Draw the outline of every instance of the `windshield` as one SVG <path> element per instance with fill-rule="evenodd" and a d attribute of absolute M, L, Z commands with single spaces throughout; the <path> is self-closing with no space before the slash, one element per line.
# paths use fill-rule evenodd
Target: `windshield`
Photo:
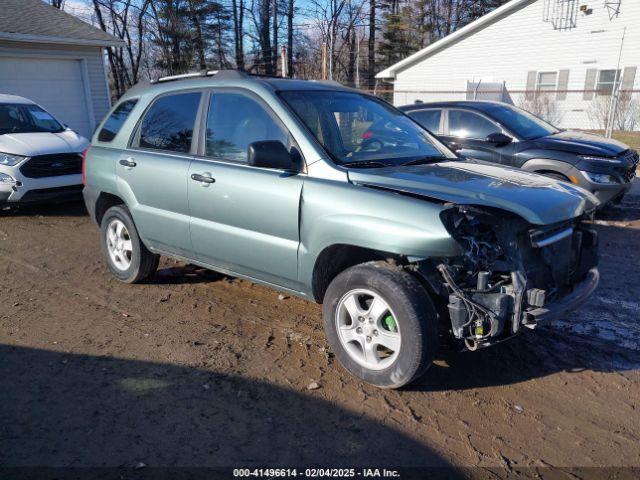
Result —
<path fill-rule="evenodd" d="M 487 112 L 507 129 L 522 139 L 529 140 L 557 133 L 560 131 L 557 128 L 528 112 L 519 108 L 507 105 L 496 105 L 488 108 Z"/>
<path fill-rule="evenodd" d="M 319 91 L 284 91 L 279 94 L 294 111 L 330 155 L 336 163 L 347 166 L 376 166 L 397 165 L 427 159 L 456 159 L 455 155 L 448 150 L 415 122 L 384 102 L 373 97 L 353 92 Z"/>
<path fill-rule="evenodd" d="M 56 120 L 47 112 L 37 105 L 31 104 L 0 104 L 0 134 L 15 133 L 26 133 L 41 132 L 58 133 L 64 131 L 65 127 Z"/>

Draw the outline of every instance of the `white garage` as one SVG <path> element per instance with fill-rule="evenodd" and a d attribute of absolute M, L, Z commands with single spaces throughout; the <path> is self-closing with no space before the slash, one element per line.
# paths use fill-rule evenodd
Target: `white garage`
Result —
<path fill-rule="evenodd" d="M 88 138 L 110 107 L 111 103 L 104 62 L 104 47 L 121 44 L 119 40 L 68 14 L 38 0 L 2 0 L 3 11 L 0 17 L 0 93 L 19 95 L 30 99 L 40 104 L 64 123 Z"/>

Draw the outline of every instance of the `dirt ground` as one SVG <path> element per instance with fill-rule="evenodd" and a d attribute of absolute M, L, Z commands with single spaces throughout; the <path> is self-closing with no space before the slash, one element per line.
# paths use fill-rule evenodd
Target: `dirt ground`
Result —
<path fill-rule="evenodd" d="M 320 306 L 246 282 L 163 260 L 158 274 L 147 285 L 121 285 L 108 273 L 100 254 L 98 232 L 79 204 L 3 213 L 0 219 L 0 466 L 109 466 L 130 467 L 315 465 L 336 466 L 478 465 L 498 472 L 527 467 L 640 466 L 640 196 L 631 196 L 620 207 L 596 222 L 601 238 L 601 284 L 589 303 L 571 315 L 492 348 L 472 353 L 443 351 L 425 378 L 401 391 L 382 391 L 362 383 L 345 372 L 328 350 L 322 333 Z M 314 381 L 320 388 L 307 390 Z"/>

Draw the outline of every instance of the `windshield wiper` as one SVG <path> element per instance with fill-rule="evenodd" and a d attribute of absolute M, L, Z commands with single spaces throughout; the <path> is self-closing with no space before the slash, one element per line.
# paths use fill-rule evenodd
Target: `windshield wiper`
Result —
<path fill-rule="evenodd" d="M 395 165 L 379 161 L 373 160 L 360 160 L 362 161 L 347 162 L 342 165 L 348 168 L 373 168 L 390 167 Z"/>
<path fill-rule="evenodd" d="M 406 162 L 401 164 L 400 166 L 422 165 L 425 164 L 436 163 L 443 160 L 447 160 L 447 157 L 443 156 L 435 155 L 437 156 L 430 156 L 424 157 Z"/>

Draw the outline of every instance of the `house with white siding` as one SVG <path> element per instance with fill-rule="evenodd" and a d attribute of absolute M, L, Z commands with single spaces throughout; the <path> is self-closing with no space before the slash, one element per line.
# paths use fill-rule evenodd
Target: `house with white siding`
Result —
<path fill-rule="evenodd" d="M 627 126 L 616 128 L 640 129 L 640 38 L 640 0 L 512 0 L 501 7 L 377 74 L 379 88 L 392 83 L 394 105 L 402 105 L 420 101 L 431 101 L 491 98 L 514 103 L 547 117 L 559 126 L 567 128 L 603 128 L 603 118 L 610 107 L 612 91 L 617 88 L 619 92 L 617 122 Z M 634 117 L 626 121 L 623 116 Z"/>
<path fill-rule="evenodd" d="M 28 98 L 41 105 L 64 123 L 86 137 L 90 137 L 94 129 L 111 107 L 110 94 L 104 62 L 104 47 L 124 44 L 120 40 L 40 0 L 0 0 L 0 93 L 18 95 Z"/>

